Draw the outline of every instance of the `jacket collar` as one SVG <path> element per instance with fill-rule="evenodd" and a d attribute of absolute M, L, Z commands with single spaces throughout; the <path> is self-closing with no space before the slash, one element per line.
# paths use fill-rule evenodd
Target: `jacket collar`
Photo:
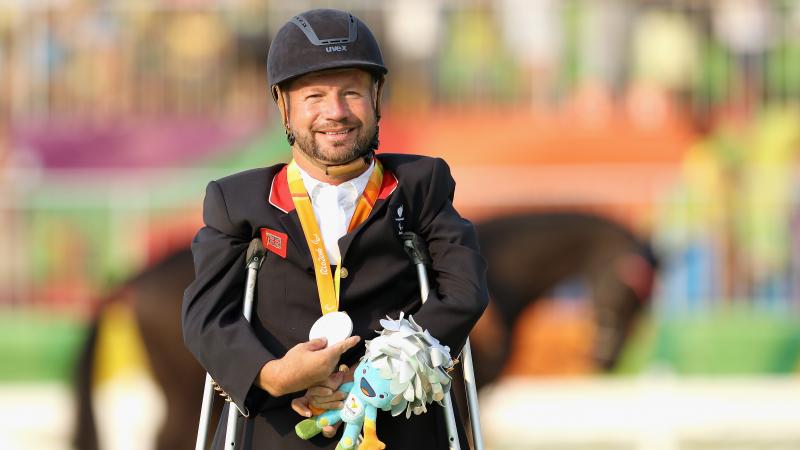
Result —
<path fill-rule="evenodd" d="M 284 165 L 278 173 L 273 177 L 268 198 L 268 202 L 283 212 L 288 214 L 295 209 L 295 208 L 288 185 L 287 172 L 288 165 Z M 394 174 L 384 167 L 384 173 L 381 187 L 379 191 L 378 200 L 384 200 L 393 193 L 398 184 L 398 180 Z"/>

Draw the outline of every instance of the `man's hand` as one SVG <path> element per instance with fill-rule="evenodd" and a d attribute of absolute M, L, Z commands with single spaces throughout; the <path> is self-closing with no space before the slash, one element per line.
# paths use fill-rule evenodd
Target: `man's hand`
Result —
<path fill-rule="evenodd" d="M 338 371 L 333 373 L 321 384 L 309 387 L 304 396 L 294 400 L 298 401 L 297 407 L 293 402 L 292 408 L 299 414 L 305 417 L 320 414 L 326 410 L 333 409 L 341 409 L 343 406 L 343 401 L 346 397 L 348 393 L 337 390 L 342 384 L 353 380 L 353 369 L 343 364 L 339 366 Z"/>
<path fill-rule="evenodd" d="M 313 415 L 318 415 L 329 409 L 341 409 L 343 406 L 343 401 L 348 394 L 337 389 L 345 382 L 352 381 L 353 375 L 352 369 L 343 364 L 339 366 L 339 370 L 330 375 L 326 381 L 322 385 L 310 387 L 302 397 L 295 398 L 291 404 L 292 409 L 303 417 L 310 417 Z M 322 433 L 325 437 L 330 438 L 334 437 L 341 423 L 337 423 L 336 425 L 323 427 Z"/>
<path fill-rule="evenodd" d="M 352 336 L 348 339 L 326 348 L 326 340 L 321 338 L 298 344 L 289 350 L 282 358 L 270 361 L 263 366 L 256 381 L 257 385 L 273 396 L 278 396 L 297 391 L 313 386 L 324 386 L 339 360 L 342 354 L 357 344 L 360 340 L 360 336 Z"/>
<path fill-rule="evenodd" d="M 318 410 L 339 409 L 343 408 L 343 401 L 348 394 L 338 390 L 339 386 L 348 380 L 345 379 L 349 368 L 345 365 L 341 365 L 338 372 L 331 374 L 325 382 L 319 385 L 309 387 L 305 395 L 309 400 L 310 406 Z"/>
<path fill-rule="evenodd" d="M 293 410 L 302 416 L 307 418 L 316 415 L 312 411 L 310 405 L 310 398 L 306 395 L 296 398 L 290 403 Z M 341 423 L 339 422 L 332 426 L 328 424 L 322 428 L 322 433 L 325 437 L 330 438 L 334 437 Z"/>

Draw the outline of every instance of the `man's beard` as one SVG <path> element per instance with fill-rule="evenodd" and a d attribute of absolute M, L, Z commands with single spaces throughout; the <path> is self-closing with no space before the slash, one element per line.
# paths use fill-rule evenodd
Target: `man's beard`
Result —
<path fill-rule="evenodd" d="M 376 122 L 372 128 L 362 127 L 360 132 L 353 146 L 344 152 L 333 155 L 324 155 L 314 137 L 314 132 L 307 132 L 299 133 L 294 130 L 291 130 L 298 146 L 303 153 L 309 157 L 321 163 L 328 165 L 338 165 L 345 164 L 369 153 L 378 148 L 379 142 L 378 136 L 379 134 L 378 124 Z M 334 146 L 334 148 L 338 148 L 342 146 Z"/>

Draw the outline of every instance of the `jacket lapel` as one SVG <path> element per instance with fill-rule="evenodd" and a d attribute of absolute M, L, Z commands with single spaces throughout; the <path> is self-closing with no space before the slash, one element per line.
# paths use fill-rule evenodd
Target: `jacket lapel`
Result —
<path fill-rule="evenodd" d="M 289 239 L 289 245 L 286 258 L 305 270 L 313 272 L 313 263 L 308 246 L 306 242 L 300 221 L 295 209 L 288 186 L 287 175 L 287 166 L 285 165 L 273 178 L 270 190 L 268 201 L 271 205 L 280 210 L 277 216 L 283 228 Z"/>
<path fill-rule="evenodd" d="M 384 165 L 384 174 L 379 194 L 371 212 L 365 221 L 358 226 L 351 232 L 344 235 L 339 241 L 339 246 L 342 260 L 346 260 L 346 254 L 349 247 L 356 235 L 357 235 L 376 218 L 383 214 L 382 210 L 388 202 L 387 201 L 388 197 L 395 191 L 399 183 L 397 177 L 388 169 Z"/>
<path fill-rule="evenodd" d="M 288 214 L 284 214 L 279 217 L 280 222 L 289 238 L 290 243 L 290 247 L 287 253 L 287 259 L 293 262 L 297 265 L 305 270 L 313 272 L 313 262 L 311 258 L 310 251 L 306 242 L 298 216 L 294 210 Z"/>

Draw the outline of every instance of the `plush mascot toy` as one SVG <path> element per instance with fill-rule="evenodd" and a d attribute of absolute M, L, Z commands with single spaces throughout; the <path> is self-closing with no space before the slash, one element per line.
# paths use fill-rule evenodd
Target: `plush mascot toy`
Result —
<path fill-rule="evenodd" d="M 401 312 L 399 320 L 386 319 L 380 322 L 384 328 L 375 339 L 366 342 L 366 353 L 354 371 L 354 381 L 342 385 L 339 389 L 348 394 L 341 409 L 328 411 L 298 423 L 295 428 L 297 435 L 303 439 L 309 439 L 321 432 L 324 426 L 345 422 L 344 433 L 335 450 L 350 450 L 355 448 L 359 432 L 363 429 L 363 438 L 357 450 L 381 450 L 386 445 L 377 438 L 376 421 L 378 409 L 391 412 L 394 417 L 405 411 L 406 418 L 426 412 L 426 405 L 434 401 L 441 402 L 449 391 L 451 379 L 448 372 L 453 366 L 448 347 L 442 345 L 425 330 L 415 323 L 410 315 L 407 321 Z"/>

